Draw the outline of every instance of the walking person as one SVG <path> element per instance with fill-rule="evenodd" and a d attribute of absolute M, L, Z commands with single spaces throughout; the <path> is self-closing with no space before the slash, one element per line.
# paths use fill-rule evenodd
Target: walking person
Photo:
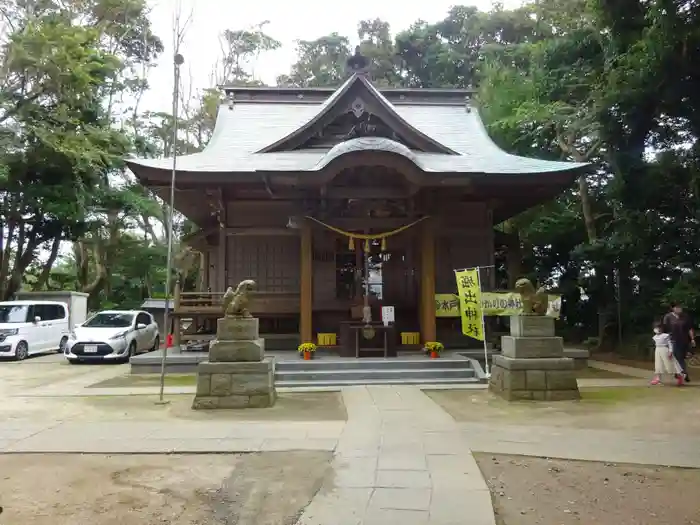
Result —
<path fill-rule="evenodd" d="M 695 346 L 695 335 L 691 319 L 683 310 L 682 306 L 678 302 L 671 303 L 671 311 L 664 316 L 662 323 L 662 331 L 670 335 L 674 355 L 679 364 L 682 369 L 685 382 L 690 382 L 686 361 L 686 357 L 690 354 Z"/>
<path fill-rule="evenodd" d="M 669 378 L 674 378 L 677 385 L 682 387 L 684 380 L 683 371 L 675 357 L 673 352 L 671 339 L 669 334 L 664 332 L 662 323 L 657 323 L 654 328 L 654 334 L 653 338 L 655 345 L 655 373 L 653 378 L 650 383 L 652 385 L 658 385 L 663 383 L 664 379 Z"/>

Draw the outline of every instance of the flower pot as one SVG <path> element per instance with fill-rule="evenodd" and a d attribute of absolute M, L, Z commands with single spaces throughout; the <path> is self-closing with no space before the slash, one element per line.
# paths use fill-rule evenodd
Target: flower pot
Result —
<path fill-rule="evenodd" d="M 435 359 L 439 357 L 439 353 L 435 351 L 431 351 L 430 354 L 431 359 Z"/>
<path fill-rule="evenodd" d="M 311 352 L 305 351 L 304 354 L 304 360 L 311 360 Z"/>

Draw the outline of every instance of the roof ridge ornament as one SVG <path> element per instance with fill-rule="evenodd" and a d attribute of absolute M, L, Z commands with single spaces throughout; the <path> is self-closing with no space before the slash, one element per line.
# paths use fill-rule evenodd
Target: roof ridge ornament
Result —
<path fill-rule="evenodd" d="M 360 45 L 356 46 L 354 54 L 346 60 L 346 72 L 350 75 L 360 75 L 365 76 L 369 73 L 370 61 L 368 58 L 362 55 Z"/>

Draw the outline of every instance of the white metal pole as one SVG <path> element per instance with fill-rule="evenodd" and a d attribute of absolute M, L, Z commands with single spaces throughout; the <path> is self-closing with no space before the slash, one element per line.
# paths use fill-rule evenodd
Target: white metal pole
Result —
<path fill-rule="evenodd" d="M 480 271 L 482 267 L 477 267 L 477 283 L 478 283 L 480 299 L 482 304 L 480 305 L 481 315 L 481 324 L 483 339 L 484 348 L 485 366 L 485 374 L 487 378 L 490 378 L 490 369 L 486 335 L 485 326 L 485 320 L 483 308 L 483 300 L 481 300 L 481 295 L 483 291 L 481 285 Z"/>
<path fill-rule="evenodd" d="M 164 320 L 166 339 L 166 343 L 162 352 L 160 378 L 159 402 L 164 403 L 164 385 L 166 370 L 167 355 L 168 347 L 167 343 L 170 332 L 170 325 L 171 320 L 170 309 L 170 293 L 172 268 L 173 236 L 173 226 L 175 191 L 177 164 L 178 117 L 179 91 L 179 79 L 180 67 L 184 61 L 183 56 L 175 53 L 173 65 L 173 74 L 174 82 L 172 106 L 173 110 L 172 158 L 172 169 L 170 185 L 169 208 L 167 230 L 167 250 L 165 296 L 165 305 Z"/>

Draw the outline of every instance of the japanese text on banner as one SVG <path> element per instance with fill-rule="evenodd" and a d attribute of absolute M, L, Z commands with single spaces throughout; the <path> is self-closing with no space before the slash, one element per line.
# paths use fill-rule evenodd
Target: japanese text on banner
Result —
<path fill-rule="evenodd" d="M 481 301 L 481 292 L 479 284 L 478 269 L 464 270 L 455 272 L 457 284 L 458 294 L 461 306 L 462 330 L 464 334 L 480 341 L 484 341 L 483 326 L 483 311 Z"/>

